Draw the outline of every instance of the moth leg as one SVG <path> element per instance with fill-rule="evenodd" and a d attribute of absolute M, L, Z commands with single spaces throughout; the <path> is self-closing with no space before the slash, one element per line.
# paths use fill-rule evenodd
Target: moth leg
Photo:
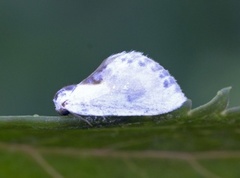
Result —
<path fill-rule="evenodd" d="M 100 116 L 103 118 L 103 122 L 110 123 L 110 121 L 108 117 L 106 116 Z"/>
<path fill-rule="evenodd" d="M 88 120 L 77 114 L 73 113 L 70 113 L 75 117 L 76 117 L 85 122 L 90 126 L 92 127 L 93 126 Z"/>

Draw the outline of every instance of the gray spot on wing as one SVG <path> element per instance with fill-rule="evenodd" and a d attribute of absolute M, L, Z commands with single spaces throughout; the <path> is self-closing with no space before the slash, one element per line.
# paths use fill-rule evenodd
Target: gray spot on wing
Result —
<path fill-rule="evenodd" d="M 139 66 L 143 67 L 146 66 L 146 63 L 142 61 L 140 61 L 138 62 Z"/>
<path fill-rule="evenodd" d="M 144 57 L 144 60 L 145 64 L 152 63 L 153 61 L 153 60 L 147 57 Z"/>
<path fill-rule="evenodd" d="M 66 91 L 72 90 L 76 88 L 76 85 L 71 85 L 67 86 L 61 89 L 64 90 L 68 90 Z"/>
<path fill-rule="evenodd" d="M 106 69 L 108 64 L 109 64 L 109 61 L 105 60 L 104 60 L 100 66 L 89 76 L 80 83 L 83 84 L 99 84 L 101 83 L 103 78 L 102 79 L 102 75 L 101 73 Z"/>
<path fill-rule="evenodd" d="M 167 88 L 176 83 L 175 79 L 172 77 L 171 77 L 167 79 L 166 78 L 163 84 L 165 88 Z"/>
<path fill-rule="evenodd" d="M 164 88 L 168 88 L 169 87 L 169 83 L 167 79 L 166 79 L 163 84 L 164 86 Z"/>
<path fill-rule="evenodd" d="M 129 92 L 131 93 L 127 95 L 127 100 L 128 102 L 132 102 L 140 98 L 145 94 L 145 90 L 138 90 L 140 91 L 135 91 Z"/>
<path fill-rule="evenodd" d="M 98 68 L 89 76 L 80 83 L 83 84 L 99 84 L 101 83 L 103 79 L 102 74 L 109 64 L 111 63 L 117 58 L 124 54 L 126 54 L 126 52 L 121 52 L 123 53 L 116 54 L 111 56 L 104 60 Z M 127 58 L 122 58 L 122 61 L 125 61 L 126 59 Z"/>
<path fill-rule="evenodd" d="M 163 69 L 163 67 L 156 63 L 155 65 L 151 67 L 152 71 L 155 72 Z"/>
<path fill-rule="evenodd" d="M 126 62 L 131 63 L 134 61 L 131 59 L 130 59 Z"/>
<path fill-rule="evenodd" d="M 175 84 L 176 82 L 176 80 L 172 77 L 170 77 L 169 82 L 171 84 Z"/>
<path fill-rule="evenodd" d="M 167 70 L 163 70 L 159 76 L 161 78 L 165 78 L 165 77 L 170 75 L 168 71 Z"/>
<path fill-rule="evenodd" d="M 122 61 L 126 61 L 126 58 L 125 57 L 121 57 L 121 56 L 122 56 L 127 53 L 124 51 L 123 52 L 116 54 L 112 55 L 105 60 L 109 61 L 109 63 L 116 59 L 120 57 L 122 58 L 121 59 Z"/>
<path fill-rule="evenodd" d="M 66 95 L 66 92 L 73 91 L 76 87 L 76 85 L 70 85 L 68 86 L 67 86 L 61 89 L 55 94 L 54 98 L 55 102 L 59 96 L 62 96 Z"/>
<path fill-rule="evenodd" d="M 92 74 L 80 83 L 84 84 L 100 84 L 103 79 L 102 80 L 102 76 L 100 72 L 96 72 Z"/>

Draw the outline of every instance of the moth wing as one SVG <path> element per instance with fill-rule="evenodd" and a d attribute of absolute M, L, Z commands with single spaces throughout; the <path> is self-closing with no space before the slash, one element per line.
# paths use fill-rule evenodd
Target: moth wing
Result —
<path fill-rule="evenodd" d="M 179 108 L 186 99 L 175 79 L 161 66 L 156 62 L 138 52 L 134 52 L 126 53 L 124 52 L 119 54 L 111 56 L 104 61 L 97 70 L 79 84 L 78 84 L 65 104 L 65 108 L 70 112 L 81 115 L 88 115 L 105 116 L 110 115 L 114 116 L 149 115 L 156 115 L 166 113 Z"/>

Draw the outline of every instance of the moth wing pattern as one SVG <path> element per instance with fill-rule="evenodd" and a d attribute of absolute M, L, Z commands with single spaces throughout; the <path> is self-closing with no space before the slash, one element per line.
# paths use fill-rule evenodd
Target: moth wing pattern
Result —
<path fill-rule="evenodd" d="M 71 113 L 76 113 L 80 115 L 93 115 L 100 116 L 115 115 L 119 116 L 144 115 L 156 115 L 166 113 L 179 108 L 186 99 L 175 79 L 169 73 L 169 72 L 156 62 L 139 52 L 132 51 L 128 53 L 124 52 L 113 55 L 108 58 L 88 77 L 76 86 L 69 97 L 64 104 L 64 109 L 68 110 Z"/>

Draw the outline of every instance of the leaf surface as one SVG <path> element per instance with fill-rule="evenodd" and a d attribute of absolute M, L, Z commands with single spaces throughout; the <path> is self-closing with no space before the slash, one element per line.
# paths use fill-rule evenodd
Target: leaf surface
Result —
<path fill-rule="evenodd" d="M 153 117 L 95 118 L 90 118 L 93 128 L 78 118 L 51 116 L 0 116 L 0 150 L 1 160 L 0 177 L 117 177 L 141 177 L 145 178 L 154 177 L 228 177 L 240 177 L 240 122 L 239 107 L 227 108 L 230 88 L 226 88 L 219 91 L 215 98 L 208 103 L 195 109 L 191 110 L 191 100 L 187 101 L 180 109 L 172 113 Z"/>

